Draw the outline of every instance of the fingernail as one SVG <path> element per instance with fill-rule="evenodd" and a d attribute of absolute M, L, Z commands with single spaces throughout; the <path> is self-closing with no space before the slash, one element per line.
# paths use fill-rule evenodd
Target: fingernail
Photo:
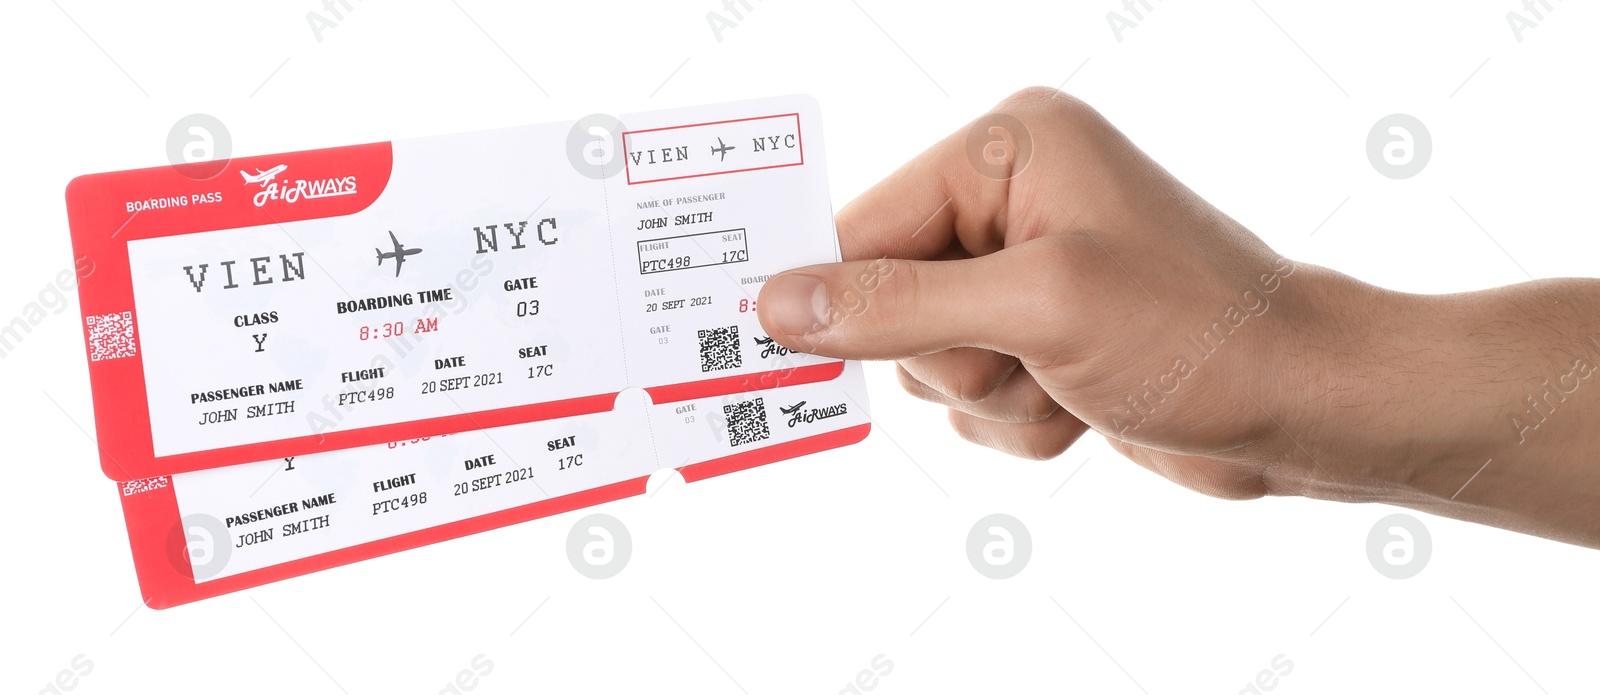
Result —
<path fill-rule="evenodd" d="M 826 285 L 819 279 L 813 276 L 795 273 L 784 273 L 769 279 L 760 298 L 762 313 L 773 328 L 780 332 L 791 335 L 805 335 L 826 327 L 828 323 L 828 301 Z"/>

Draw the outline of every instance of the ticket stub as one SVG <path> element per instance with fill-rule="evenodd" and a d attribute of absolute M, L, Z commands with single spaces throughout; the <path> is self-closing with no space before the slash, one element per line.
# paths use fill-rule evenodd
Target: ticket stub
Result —
<path fill-rule="evenodd" d="M 601 412 L 170 475 L 119 484 L 139 581 L 147 606 L 163 608 L 361 560 L 642 493 L 649 475 L 659 468 L 677 468 L 689 482 L 861 441 L 870 429 L 860 364 L 849 363 L 840 377 L 831 381 L 653 404 L 640 388 L 624 391 L 616 407 Z"/>
<path fill-rule="evenodd" d="M 782 269 L 838 259 L 817 108 L 813 100 L 797 96 L 374 144 L 85 176 L 68 185 L 67 204 L 80 275 L 79 291 L 103 470 L 120 481 L 611 410 L 624 389 L 643 388 L 657 404 L 834 378 L 843 370 L 839 360 L 792 354 L 781 368 L 755 316 L 755 299 L 766 278 Z"/>

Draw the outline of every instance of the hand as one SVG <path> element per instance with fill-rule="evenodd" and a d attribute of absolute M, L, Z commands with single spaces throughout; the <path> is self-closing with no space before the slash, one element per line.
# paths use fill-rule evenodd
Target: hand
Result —
<path fill-rule="evenodd" d="M 1429 297 L 1387 291 L 1323 268 L 1289 261 L 1173 178 L 1087 105 L 1051 89 L 1028 89 L 931 148 L 841 210 L 836 220 L 845 262 L 797 269 L 769 279 L 758 301 L 761 322 L 772 337 L 793 350 L 848 359 L 897 359 L 900 382 L 913 395 L 948 406 L 952 427 L 970 441 L 1031 459 L 1055 457 L 1091 428 L 1128 458 L 1186 487 L 1226 499 L 1290 493 L 1354 501 L 1388 501 L 1593 545 L 1600 542 L 1600 479 L 1568 455 L 1596 409 L 1564 406 L 1572 417 L 1546 426 L 1538 450 L 1508 422 L 1531 383 L 1600 362 L 1600 331 L 1587 349 L 1579 331 L 1600 316 L 1600 294 L 1591 281 L 1548 281 L 1490 293 Z M 1585 482 L 1584 507 L 1553 515 L 1546 500 L 1530 498 L 1529 475 L 1551 495 Z M 1511 459 L 1553 454 L 1556 460 L 1479 468 L 1496 455 Z M 1545 351 L 1520 360 L 1513 343 Z M 1516 321 L 1531 305 L 1545 320 Z"/>

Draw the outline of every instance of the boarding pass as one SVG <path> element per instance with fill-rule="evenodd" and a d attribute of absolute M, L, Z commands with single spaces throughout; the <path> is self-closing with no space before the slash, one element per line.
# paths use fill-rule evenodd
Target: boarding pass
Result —
<path fill-rule="evenodd" d="M 103 471 L 124 481 L 611 410 L 624 389 L 641 388 L 656 405 L 832 379 L 844 369 L 838 360 L 788 352 L 765 335 L 754 313 L 759 289 L 771 273 L 837 259 L 818 108 L 808 97 L 796 96 L 461 134 L 84 176 L 70 182 L 67 199 Z"/>
<path fill-rule="evenodd" d="M 615 407 L 594 413 L 118 483 L 137 572 L 147 606 L 164 608 L 399 551 L 639 494 L 654 471 L 674 467 L 690 482 L 860 441 L 871 430 L 860 364 L 851 361 L 836 380 L 656 404 L 639 388 L 622 392 Z"/>

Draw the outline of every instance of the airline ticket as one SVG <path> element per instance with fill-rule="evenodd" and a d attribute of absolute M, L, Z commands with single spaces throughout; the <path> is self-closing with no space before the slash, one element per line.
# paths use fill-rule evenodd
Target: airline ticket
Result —
<path fill-rule="evenodd" d="M 78 177 L 67 188 L 69 220 L 81 277 L 78 286 L 103 471 L 114 480 L 127 481 L 538 421 L 613 411 L 623 390 L 642 388 L 655 406 L 832 379 L 844 369 L 840 361 L 781 351 L 758 325 L 754 302 L 766 278 L 782 269 L 838 259 L 817 105 L 796 96 L 364 145 L 234 159 L 219 171 L 213 162 Z M 461 434 L 446 447 L 477 438 Z"/>
<path fill-rule="evenodd" d="M 638 494 L 654 470 L 676 467 L 689 482 L 861 441 L 871 430 L 860 364 L 852 362 L 834 380 L 654 404 L 640 388 L 622 392 L 615 407 L 600 412 L 218 468 L 119 483 L 137 574 L 147 606 L 164 608 L 357 561 Z"/>

